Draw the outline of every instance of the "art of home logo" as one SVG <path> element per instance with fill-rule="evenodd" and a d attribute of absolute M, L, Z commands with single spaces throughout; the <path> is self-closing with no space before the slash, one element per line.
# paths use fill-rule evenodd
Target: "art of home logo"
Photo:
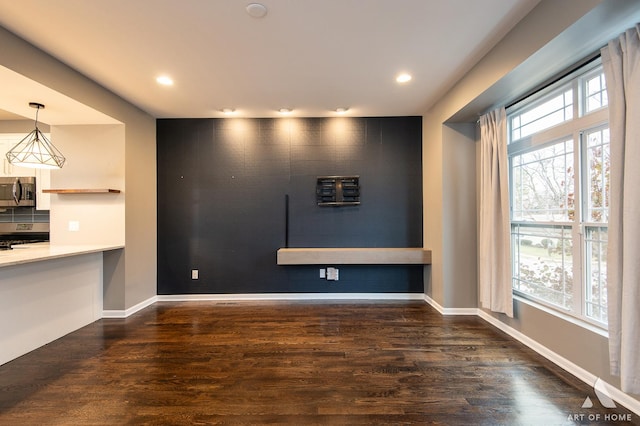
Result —
<path fill-rule="evenodd" d="M 573 421 L 583 421 L 587 420 L 592 422 L 595 421 L 618 422 L 632 422 L 632 414 L 628 413 L 619 413 L 611 411 L 601 412 L 594 412 L 590 410 L 594 407 L 593 401 L 588 395 L 580 408 L 589 410 L 588 412 L 574 413 L 569 414 L 568 420 Z M 610 396 L 606 388 L 605 382 L 598 378 L 595 383 L 593 389 L 598 400 L 604 409 L 611 410 L 617 408 L 616 404 Z"/>

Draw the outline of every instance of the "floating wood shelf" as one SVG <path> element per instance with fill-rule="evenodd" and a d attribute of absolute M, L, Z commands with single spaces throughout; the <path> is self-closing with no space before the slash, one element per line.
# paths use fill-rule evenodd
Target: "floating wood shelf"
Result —
<path fill-rule="evenodd" d="M 370 264 L 386 265 L 391 264 L 431 264 L 431 250 L 420 248 L 280 248 L 277 252 L 277 265 L 330 265 L 351 264 L 355 265 Z"/>
<path fill-rule="evenodd" d="M 122 191 L 115 189 L 43 189 L 43 193 L 71 194 L 96 194 L 115 193 L 119 193 Z"/>

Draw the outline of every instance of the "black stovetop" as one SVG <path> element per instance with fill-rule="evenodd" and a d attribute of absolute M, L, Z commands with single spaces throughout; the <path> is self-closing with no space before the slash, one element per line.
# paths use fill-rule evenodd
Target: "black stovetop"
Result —
<path fill-rule="evenodd" d="M 49 241 L 49 223 L 0 223 L 0 250 L 7 250 L 11 249 L 11 246 L 22 244 L 41 242 Z"/>
<path fill-rule="evenodd" d="M 0 250 L 9 250 L 13 248 L 12 246 L 23 244 L 35 243 L 48 241 L 48 239 L 44 239 L 40 238 L 41 239 L 29 239 L 27 240 L 23 239 L 1 240 L 0 241 Z"/>

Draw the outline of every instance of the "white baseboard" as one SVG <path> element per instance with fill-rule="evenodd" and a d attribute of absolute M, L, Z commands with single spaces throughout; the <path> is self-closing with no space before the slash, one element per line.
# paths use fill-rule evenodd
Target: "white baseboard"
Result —
<path fill-rule="evenodd" d="M 424 295 L 424 301 L 438 311 L 442 315 L 478 315 L 478 308 L 444 308 L 438 303 L 430 297 L 428 295 Z"/>
<path fill-rule="evenodd" d="M 228 302 L 237 301 L 276 301 L 280 300 L 284 301 L 307 300 L 373 300 L 423 300 L 423 294 L 419 293 L 267 293 L 263 294 L 194 294 L 172 295 L 160 295 L 154 296 L 125 310 L 102 310 L 102 318 L 125 318 L 149 306 L 158 301 L 224 301 Z"/>
<path fill-rule="evenodd" d="M 490 324 L 522 343 L 547 359 L 592 387 L 598 379 L 598 377 L 534 340 L 517 330 L 507 325 L 481 309 L 477 309 L 477 315 Z M 623 392 L 619 389 L 601 380 L 608 395 L 610 397 L 618 403 L 626 407 L 637 415 L 640 415 L 640 401 Z"/>
<path fill-rule="evenodd" d="M 598 377 L 565 358 L 524 334 L 499 320 L 483 310 L 478 308 L 444 308 L 429 296 L 424 294 L 424 301 L 443 315 L 474 315 L 478 316 L 487 322 L 533 350 L 539 354 L 568 372 L 592 387 L 594 386 Z M 601 380 L 608 395 L 608 396 L 618 403 L 624 406 L 637 415 L 640 415 L 640 401 L 623 392 L 619 389 Z"/>
<path fill-rule="evenodd" d="M 103 310 L 102 314 L 102 318 L 126 318 L 135 313 L 153 304 L 158 300 L 158 296 L 154 296 L 137 304 L 125 310 Z"/>
<path fill-rule="evenodd" d="M 257 294 L 194 294 L 172 295 L 157 295 L 157 301 L 225 301 L 229 302 L 238 301 L 304 301 L 309 300 L 314 301 L 349 300 L 423 300 L 423 293 L 261 293 Z"/>

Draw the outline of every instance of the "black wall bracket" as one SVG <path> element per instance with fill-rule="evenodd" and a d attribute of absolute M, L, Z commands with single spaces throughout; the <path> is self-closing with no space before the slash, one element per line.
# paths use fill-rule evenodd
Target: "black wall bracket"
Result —
<path fill-rule="evenodd" d="M 316 191 L 316 197 L 318 206 L 337 206 L 360 205 L 360 191 L 359 176 L 322 176 L 317 178 Z"/>

